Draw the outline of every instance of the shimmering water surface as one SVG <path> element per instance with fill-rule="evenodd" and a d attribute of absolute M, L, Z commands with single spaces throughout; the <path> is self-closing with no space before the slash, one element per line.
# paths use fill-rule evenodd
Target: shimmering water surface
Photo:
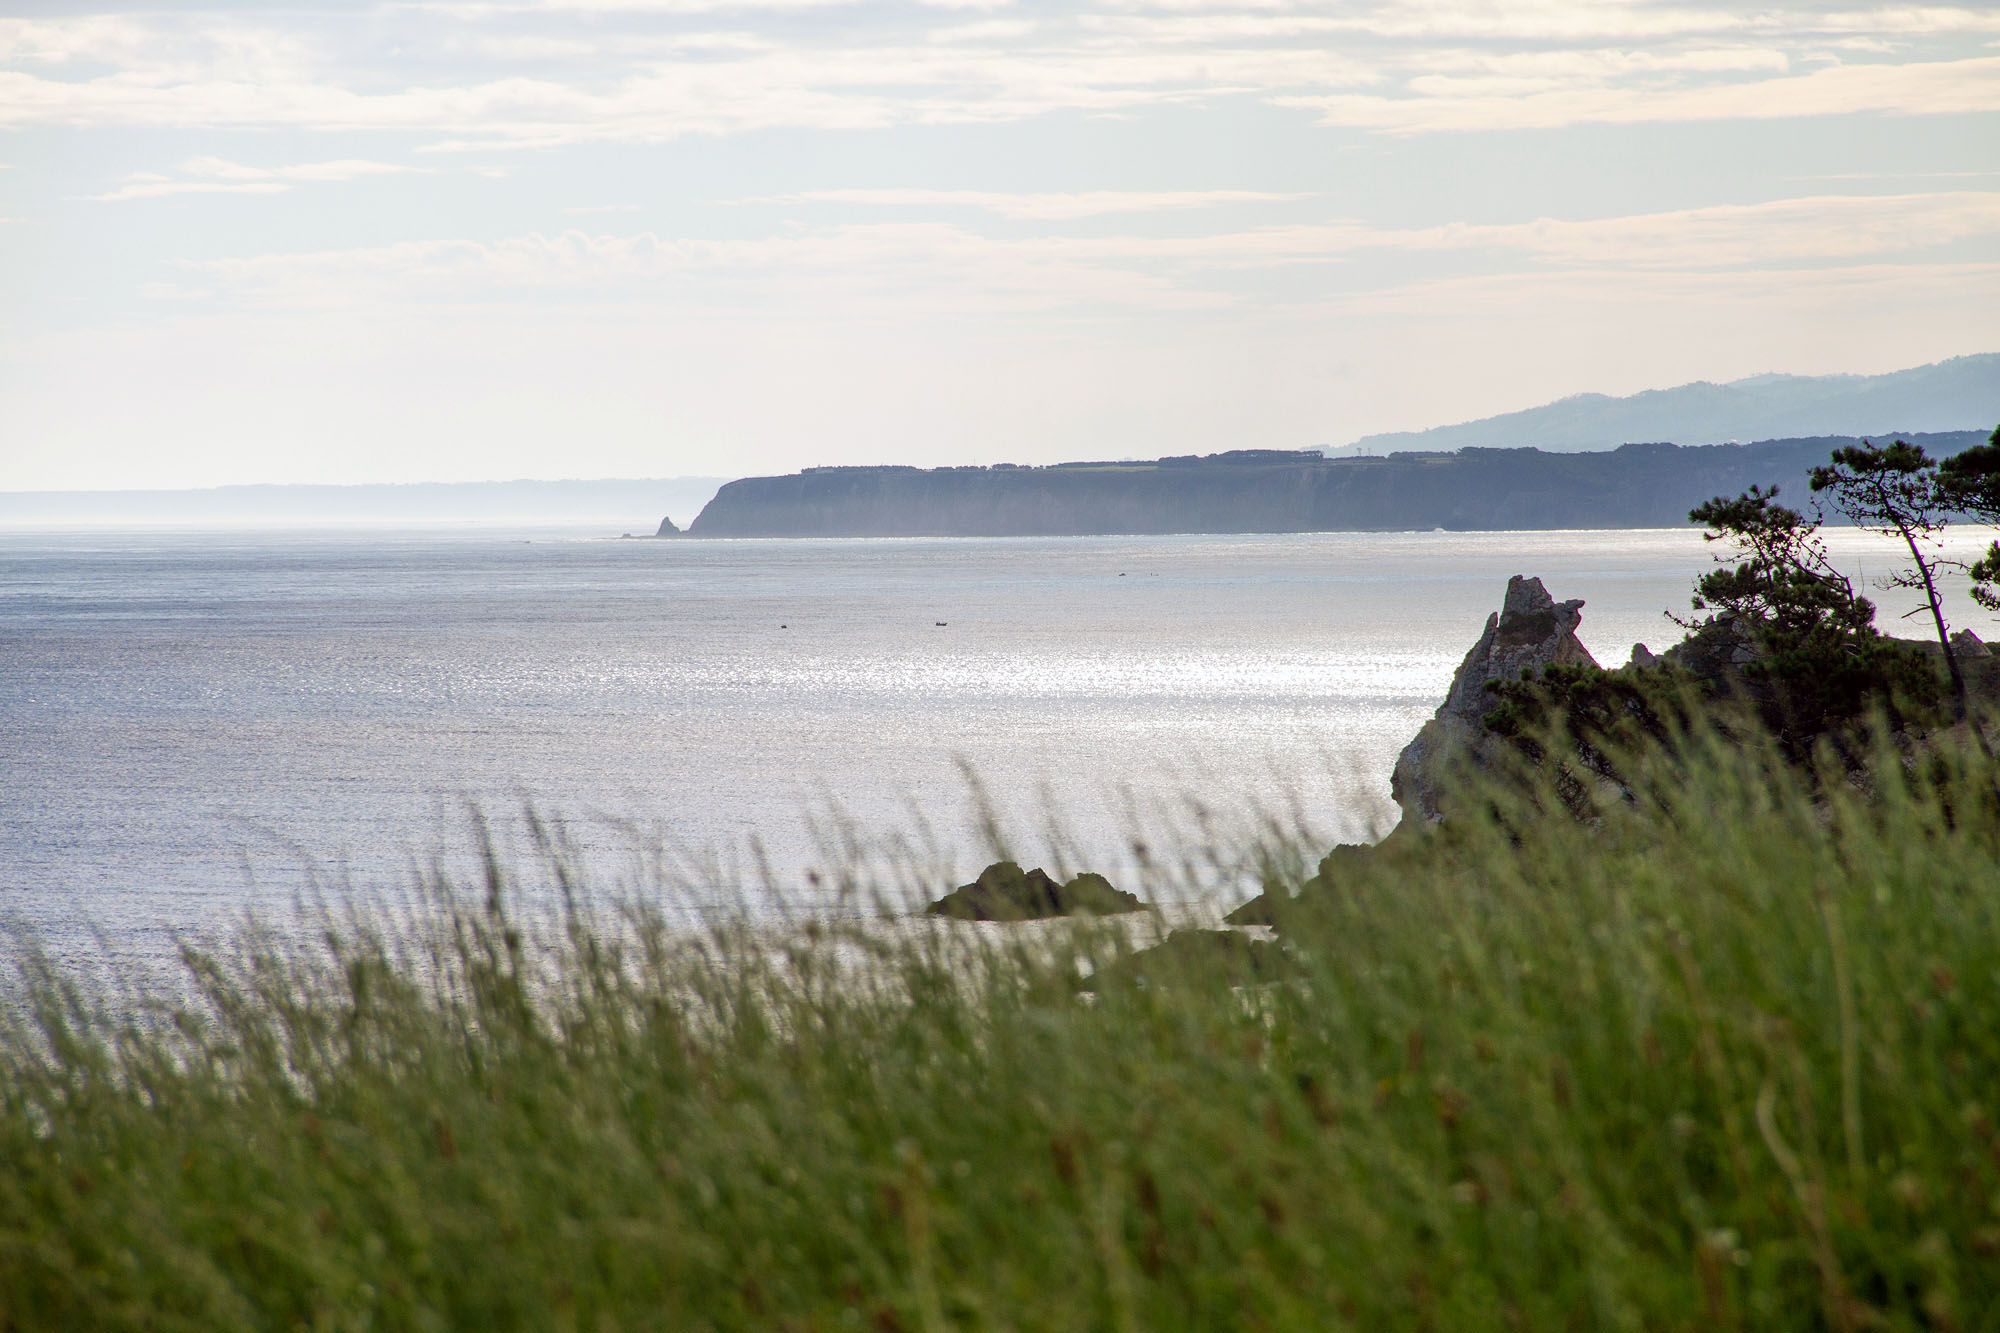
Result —
<path fill-rule="evenodd" d="M 1190 797 L 1225 828 L 1296 809 L 1329 841 L 1384 819 L 1393 756 L 1433 708 L 1512 572 L 1540 574 L 1557 598 L 1587 598 L 1581 636 L 1606 664 L 1622 662 L 1635 639 L 1661 646 L 1707 554 L 1689 531 L 975 540 L 625 541 L 550 531 L 0 534 L 0 911 L 53 939 L 92 929 L 112 943 L 224 925 L 239 908 L 282 909 L 315 874 L 393 888 L 441 848 L 464 847 L 467 806 L 481 806 L 515 847 L 524 800 L 564 817 L 569 837 L 615 888 L 645 890 L 647 849 L 667 848 L 680 866 L 712 859 L 743 874 L 755 906 L 754 836 L 780 884 L 838 858 L 828 832 L 836 823 L 915 839 L 919 876 L 969 876 L 987 857 L 970 771 L 1023 856 L 1130 873 L 1134 835 L 1191 846 L 1201 841 Z M 1839 534 L 1851 563 L 1890 557 L 1860 534 Z M 1051 849 L 1044 834 L 1054 811 L 1068 842 Z"/>

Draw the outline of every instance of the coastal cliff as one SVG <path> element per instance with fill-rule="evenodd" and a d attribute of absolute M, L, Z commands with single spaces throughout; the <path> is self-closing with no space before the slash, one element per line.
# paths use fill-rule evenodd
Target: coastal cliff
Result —
<path fill-rule="evenodd" d="M 1328 460 L 1314 451 L 1247 450 L 1146 462 L 1090 462 L 1038 467 L 828 467 L 785 476 L 744 478 L 724 485 L 687 530 L 695 537 L 1029 536 L 1416 530 L 1490 530 L 1681 526 L 1693 504 L 1775 479 L 1788 495 L 1805 495 L 1807 470 L 1849 439 L 1822 437 L 1700 447 L 1634 443 L 1603 453 L 1559 454 L 1533 449 L 1481 449 Z M 1984 440 L 1983 432 L 1909 436 L 1935 456 L 1947 456 Z"/>

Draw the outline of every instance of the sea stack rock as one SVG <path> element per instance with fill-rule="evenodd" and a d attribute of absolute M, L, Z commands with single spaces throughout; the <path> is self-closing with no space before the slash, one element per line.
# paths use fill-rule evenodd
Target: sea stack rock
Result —
<path fill-rule="evenodd" d="M 682 530 L 677 527 L 669 517 L 663 517 L 658 529 L 654 535 L 660 538 L 670 537 L 683 535 Z"/>
<path fill-rule="evenodd" d="M 1509 579 L 1501 611 L 1489 617 L 1483 632 L 1458 669 L 1444 702 L 1400 755 L 1392 775 L 1391 792 L 1407 819 L 1431 824 L 1444 818 L 1449 804 L 1446 789 L 1453 765 L 1479 762 L 1486 737 L 1483 718 L 1496 704 L 1485 687 L 1491 681 L 1519 679 L 1524 670 L 1536 675 L 1551 664 L 1598 664 L 1576 636 L 1582 599 L 1556 603 L 1539 579 L 1517 575 Z"/>
<path fill-rule="evenodd" d="M 1056 880 L 1039 867 L 1025 872 L 1015 862 L 1002 860 L 987 867 L 973 883 L 960 887 L 926 907 L 927 914 L 963 920 L 990 921 L 1016 921 L 1075 915 L 1109 915 L 1144 910 L 1137 896 L 1116 889 L 1102 875 L 1085 871 L 1066 883 Z"/>

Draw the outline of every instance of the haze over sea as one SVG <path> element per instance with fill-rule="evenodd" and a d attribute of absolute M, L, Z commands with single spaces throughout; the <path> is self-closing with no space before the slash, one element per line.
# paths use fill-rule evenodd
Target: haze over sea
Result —
<path fill-rule="evenodd" d="M 56 949 L 152 953 L 175 931 L 211 932 L 251 910 L 280 917 L 313 882 L 397 891 L 435 857 L 465 854 L 470 807 L 491 816 L 504 847 L 522 848 L 524 803 L 561 819 L 602 885 L 643 893 L 678 875 L 754 910 L 770 905 L 753 838 L 776 884 L 799 901 L 826 901 L 804 875 L 842 860 L 841 827 L 869 836 L 862 853 L 932 892 L 964 880 L 992 857 L 970 771 L 1021 859 L 1137 880 L 1133 839 L 1164 860 L 1205 843 L 1195 800 L 1224 828 L 1302 816 L 1321 846 L 1388 827 L 1387 775 L 1515 572 L 1540 575 L 1557 598 L 1586 598 L 1582 638 L 1607 666 L 1623 662 L 1634 640 L 1662 647 L 1706 554 L 1693 530 L 826 541 L 605 541 L 596 529 L 0 533 L 0 912 Z M 1891 551 L 1863 533 L 1836 532 L 1834 545 L 1854 572 L 1888 567 Z"/>

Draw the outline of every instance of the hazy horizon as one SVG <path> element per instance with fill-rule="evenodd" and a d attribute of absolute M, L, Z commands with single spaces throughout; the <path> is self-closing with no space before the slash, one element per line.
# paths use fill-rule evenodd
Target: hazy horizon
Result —
<path fill-rule="evenodd" d="M 251 483 L 206 488 L 39 491 L 0 491 L 0 531 L 21 534 L 61 528 L 159 528 L 254 529 L 262 527 L 437 527 L 564 526 L 599 530 L 605 535 L 652 535 L 664 516 L 685 527 L 729 477 L 676 477 L 672 478 L 510 479 L 493 481 L 323 484 Z"/>
<path fill-rule="evenodd" d="M 1325 450 L 1331 458 L 1376 454 L 1393 443 L 1418 450 L 1472 446 L 1538 448 L 1560 452 L 1609 451 L 1632 441 L 1663 439 L 1686 445 L 1785 438 L 1977 430 L 2000 408 L 2000 399 L 1987 392 L 2000 353 L 1973 353 L 1881 376 L 1760 374 L 1717 385 L 1707 381 L 1651 389 L 1617 399 L 1588 391 L 1472 422 L 1444 423 L 1422 430 L 1369 438 Z M 204 487 L 125 488 L 106 486 L 57 490 L 0 489 L 0 524 L 58 525 L 88 514 L 87 523 L 199 512 L 204 520 L 239 516 L 253 499 L 276 502 L 270 522 L 322 513 L 341 521 L 419 516 L 423 522 L 553 516 L 599 522 L 630 511 L 633 488 L 654 499 L 682 527 L 730 477 L 520 477 L 452 480 L 350 481 L 319 483 L 244 481 Z M 1731 409 L 1709 400 L 1682 405 L 1679 397 L 1696 391 L 1753 389 L 1766 393 L 1775 385 L 1786 393 L 1767 402 L 1744 398 L 1737 407 L 1748 414 L 1727 431 L 1718 428 Z M 1588 444 L 1574 440 L 1578 424 L 1559 415 L 1576 407 L 1596 409 L 1614 432 Z M 1881 416 L 1886 401 L 1902 425 L 1871 427 L 1855 413 L 1857 401 Z M 866 458 L 822 458 L 815 466 L 876 466 Z M 441 510 L 419 510 L 411 501 L 421 492 L 446 502 Z M 1957 375 L 1942 401 L 1935 398 L 1941 371 Z M 498 493 L 512 488 L 527 507 L 505 508 Z M 93 514 L 91 504 L 117 497 L 128 503 Z M 331 509 L 313 500 L 377 501 Z M 1849 389 L 1862 385 L 1877 396 L 1857 400 Z M 1119 455 L 1119 461 L 1147 461 L 1147 455 Z M 40 501 L 48 513 L 24 507 L 28 500 Z M 1683 421 L 1679 430 L 1658 423 L 1669 418 Z M 1974 363 L 1983 368 L 1970 376 L 1958 372 Z M 917 466 L 955 466 L 930 459 Z M 482 507 L 470 497 L 489 497 Z"/>

